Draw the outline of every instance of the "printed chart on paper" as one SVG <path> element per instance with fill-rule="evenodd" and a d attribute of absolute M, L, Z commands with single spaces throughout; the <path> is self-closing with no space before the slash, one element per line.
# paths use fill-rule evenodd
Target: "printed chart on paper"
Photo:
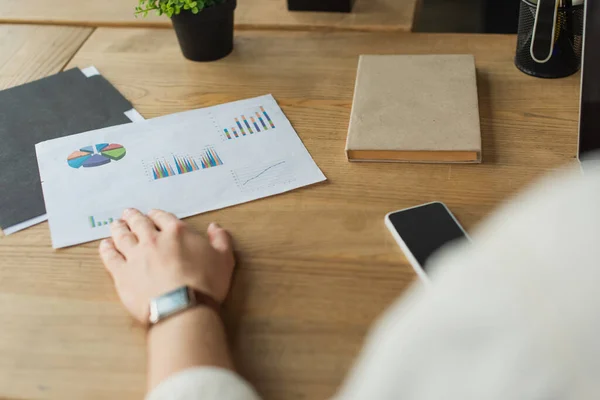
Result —
<path fill-rule="evenodd" d="M 289 121 L 272 96 L 268 95 L 255 98 L 156 118 L 149 120 L 73 135 L 37 144 L 36 149 L 53 246 L 59 248 L 107 237 L 110 223 L 120 217 L 123 209 L 133 207 L 145 212 L 156 207 L 174 213 L 180 218 L 227 207 L 278 194 L 323 181 L 325 177 L 313 160 Z"/>

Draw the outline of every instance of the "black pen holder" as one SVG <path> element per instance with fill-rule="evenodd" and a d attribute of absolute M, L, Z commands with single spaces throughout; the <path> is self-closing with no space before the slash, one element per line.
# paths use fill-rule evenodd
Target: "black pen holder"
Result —
<path fill-rule="evenodd" d="M 581 68 L 584 16 L 584 6 L 580 0 L 577 5 L 570 1 L 560 2 L 560 6 L 552 8 L 553 4 L 547 5 L 551 15 L 542 21 L 541 13 L 537 13 L 542 0 L 521 0 L 515 63 L 518 69 L 527 74 L 542 78 L 556 78 L 565 77 L 573 74 Z M 544 42 L 540 47 L 535 43 Z M 539 53 L 536 53 L 536 45 Z"/>

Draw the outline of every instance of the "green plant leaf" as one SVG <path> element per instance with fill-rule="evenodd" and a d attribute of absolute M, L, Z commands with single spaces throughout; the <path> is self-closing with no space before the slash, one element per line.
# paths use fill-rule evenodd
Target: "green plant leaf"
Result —
<path fill-rule="evenodd" d="M 223 3 L 227 0 L 137 0 L 138 5 L 135 8 L 135 13 L 136 17 L 140 15 L 146 17 L 149 11 L 155 11 L 157 15 L 166 15 L 170 17 L 180 14 L 182 10 L 189 11 L 196 14 L 208 7 Z"/>

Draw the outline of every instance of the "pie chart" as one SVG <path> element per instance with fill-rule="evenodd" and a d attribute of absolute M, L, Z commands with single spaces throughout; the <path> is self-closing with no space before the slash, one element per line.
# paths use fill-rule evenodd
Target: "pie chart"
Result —
<path fill-rule="evenodd" d="M 121 160 L 126 154 L 126 150 L 122 145 L 118 144 L 102 143 L 84 147 L 72 153 L 67 159 L 68 165 L 73 168 L 87 168 L 96 167 L 107 164 L 111 162 Z"/>

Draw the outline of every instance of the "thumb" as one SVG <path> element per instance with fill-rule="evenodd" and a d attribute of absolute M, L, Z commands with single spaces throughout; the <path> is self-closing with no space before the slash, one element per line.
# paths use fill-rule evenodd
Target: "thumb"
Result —
<path fill-rule="evenodd" d="M 220 253 L 231 253 L 233 249 L 232 248 L 232 241 L 231 237 L 228 232 L 215 223 L 211 223 L 208 228 L 207 232 L 210 244 L 214 249 Z"/>

